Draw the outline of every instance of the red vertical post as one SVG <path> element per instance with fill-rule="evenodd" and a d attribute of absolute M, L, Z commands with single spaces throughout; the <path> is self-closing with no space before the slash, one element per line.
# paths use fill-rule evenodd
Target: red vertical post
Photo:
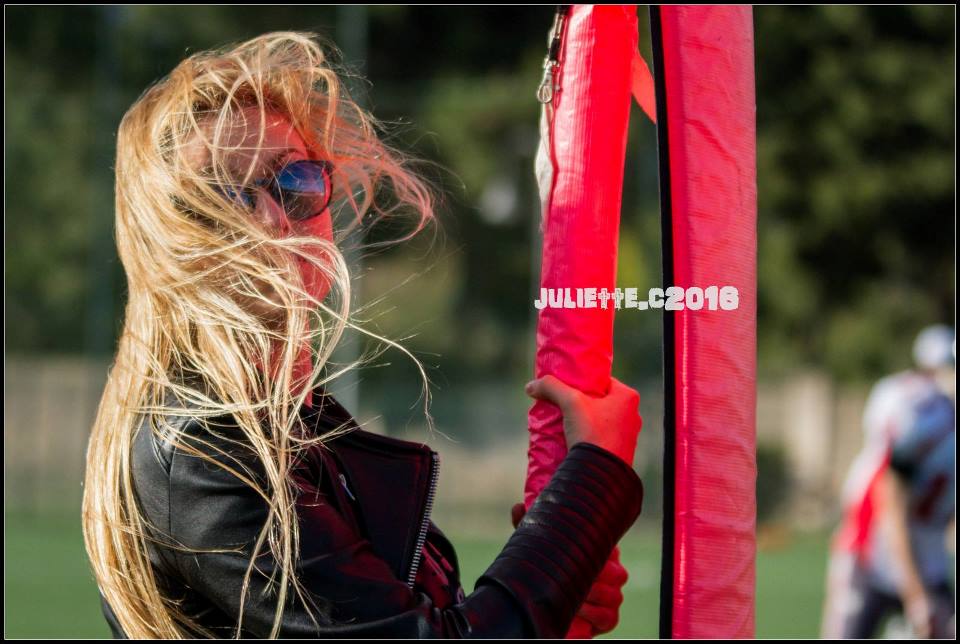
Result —
<path fill-rule="evenodd" d="M 549 289 L 605 288 L 612 291 L 615 286 L 619 227 L 634 56 L 637 50 L 638 24 L 635 5 L 574 5 L 561 7 L 559 38 L 551 47 L 550 59 L 555 58 L 537 98 L 545 102 L 541 122 L 541 145 L 537 155 L 537 173 L 543 205 L 541 287 Z M 543 308 L 538 317 L 535 377 L 551 375 L 580 390 L 598 396 L 609 390 L 613 352 L 614 306 L 603 308 Z M 524 493 L 524 504 L 529 509 L 567 453 L 560 409 L 549 403 L 537 400 L 528 414 L 529 439 L 527 476 Z M 566 638 L 588 637 L 593 629 L 585 620 L 576 618 Z"/>
<path fill-rule="evenodd" d="M 651 9 L 656 84 L 666 285 L 698 288 L 733 286 L 738 293 L 736 310 L 682 310 L 665 313 L 665 505 L 663 571 L 661 594 L 661 636 L 681 638 L 745 638 L 754 634 L 755 545 L 756 263 L 756 175 L 755 96 L 752 11 L 749 6 L 696 6 L 659 6 Z"/>
<path fill-rule="evenodd" d="M 631 66 L 639 37 L 635 5 L 572 5 L 566 18 L 553 98 L 545 107 L 542 152 L 544 170 L 539 177 L 544 198 L 541 287 L 551 289 L 606 288 L 612 291 L 615 285 L 618 237 L 628 124 L 631 102 Z M 607 393 L 613 356 L 614 308 L 600 308 L 546 308 L 540 311 L 537 325 L 536 376 L 554 375 L 569 385 L 596 396 Z M 528 509 L 567 453 L 559 408 L 539 400 L 530 409 L 528 423 L 530 438 L 524 501 Z"/>

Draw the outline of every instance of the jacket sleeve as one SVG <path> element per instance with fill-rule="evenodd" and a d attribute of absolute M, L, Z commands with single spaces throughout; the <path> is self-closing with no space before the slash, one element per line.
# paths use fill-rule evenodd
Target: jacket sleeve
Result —
<path fill-rule="evenodd" d="M 572 449 L 498 556 L 463 601 L 440 610 L 425 593 L 410 590 L 318 490 L 315 477 L 296 475 L 298 494 L 296 509 L 300 530 L 298 578 L 306 592 L 302 597 L 289 593 L 281 624 L 280 637 L 516 638 L 562 637 L 613 548 L 639 514 L 642 495 L 640 479 L 628 465 L 611 453 L 593 445 L 579 444 Z M 242 633 L 265 638 L 271 633 L 277 601 L 270 579 L 279 568 L 267 547 L 262 548 L 250 578 L 249 591 L 241 603 L 241 590 L 253 547 L 268 515 L 266 501 L 255 491 L 231 473 L 179 451 L 172 459 L 170 473 L 170 534 L 187 549 L 219 550 L 215 552 L 174 551 L 175 566 L 185 585 L 215 605 L 234 624 L 243 611 Z"/>
<path fill-rule="evenodd" d="M 499 555 L 478 580 L 477 588 L 495 584 L 508 590 L 524 608 L 532 628 L 534 638 L 564 638 L 578 610 L 616 545 L 640 514 L 643 496 L 642 482 L 632 467 L 612 453 L 594 444 L 581 442 L 574 445 L 525 515 Z"/>

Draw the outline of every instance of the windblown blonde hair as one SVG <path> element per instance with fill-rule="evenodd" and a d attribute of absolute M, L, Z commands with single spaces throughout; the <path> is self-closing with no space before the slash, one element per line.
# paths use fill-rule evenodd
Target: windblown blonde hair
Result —
<path fill-rule="evenodd" d="M 427 182 L 414 173 L 408 160 L 385 143 L 381 124 L 350 99 L 327 53 L 331 49 L 312 34 L 277 31 L 228 48 L 192 55 L 142 94 L 123 117 L 116 141 L 116 242 L 129 284 L 123 331 L 88 444 L 83 502 L 83 533 L 97 583 L 128 638 L 176 638 L 208 633 L 174 599 L 163 595 L 147 554 L 148 523 L 137 504 L 131 469 L 131 445 L 140 425 L 158 432 L 169 416 L 185 414 L 183 406 L 169 405 L 169 393 L 190 404 L 190 415 L 205 420 L 228 415 L 235 419 L 232 440 L 249 445 L 268 481 L 261 489 L 248 467 L 230 471 L 262 494 L 270 510 L 253 555 L 268 547 L 278 563 L 279 579 L 272 580 L 277 606 L 271 637 L 277 636 L 289 592 L 303 593 L 295 574 L 299 538 L 289 474 L 300 450 L 332 436 L 308 436 L 298 412 L 309 392 L 343 372 L 329 373 L 328 359 L 347 325 L 400 349 L 415 361 L 427 386 L 426 373 L 414 356 L 394 342 L 353 325 L 350 313 L 350 275 L 338 245 L 317 237 L 278 237 L 216 188 L 235 182 L 224 164 L 226 132 L 242 110 L 258 107 L 262 126 L 270 113 L 285 116 L 311 148 L 334 162 L 333 210 L 340 218 L 337 236 L 396 213 L 415 213 L 416 223 L 406 240 L 433 219 L 434 194 Z M 329 279 L 333 308 L 316 299 L 303 284 L 297 267 L 309 262 Z M 303 346 L 312 346 L 310 372 L 298 378 L 295 364 Z M 193 158 L 199 144 L 209 163 L 199 169 Z M 246 598 L 253 562 L 252 557 L 242 589 Z M 207 457 L 181 439 L 177 446 Z"/>

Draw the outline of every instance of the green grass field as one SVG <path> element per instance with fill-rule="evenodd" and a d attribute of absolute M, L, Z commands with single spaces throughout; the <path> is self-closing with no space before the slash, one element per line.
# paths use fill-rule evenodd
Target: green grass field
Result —
<path fill-rule="evenodd" d="M 6 516 L 5 553 L 5 595 L 4 636 L 10 638 L 86 638 L 109 637 L 109 631 L 99 609 L 98 596 L 87 563 L 77 519 L 60 517 L 30 517 L 15 514 Z M 775 550 L 760 551 L 757 564 L 757 637 L 817 637 L 826 553 L 826 541 L 824 537 L 804 536 L 787 540 Z M 603 637 L 625 637 L 648 638 L 657 636 L 659 540 L 655 530 L 637 529 L 621 543 L 621 558 L 630 571 L 620 623 L 614 632 Z M 503 544 L 503 540 L 473 539 L 447 532 L 457 549 L 461 564 L 465 591 L 472 591 L 475 580 L 493 559 Z"/>

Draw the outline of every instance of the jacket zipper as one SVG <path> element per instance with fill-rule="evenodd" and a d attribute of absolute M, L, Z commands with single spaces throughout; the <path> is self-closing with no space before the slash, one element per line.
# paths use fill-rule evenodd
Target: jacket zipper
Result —
<path fill-rule="evenodd" d="M 412 589 L 414 585 L 422 554 L 422 550 L 427 534 L 439 471 L 439 455 L 435 452 L 431 452 L 430 475 L 430 485 L 423 515 L 414 553 L 414 557 L 411 566 L 407 581 L 407 585 Z"/>

